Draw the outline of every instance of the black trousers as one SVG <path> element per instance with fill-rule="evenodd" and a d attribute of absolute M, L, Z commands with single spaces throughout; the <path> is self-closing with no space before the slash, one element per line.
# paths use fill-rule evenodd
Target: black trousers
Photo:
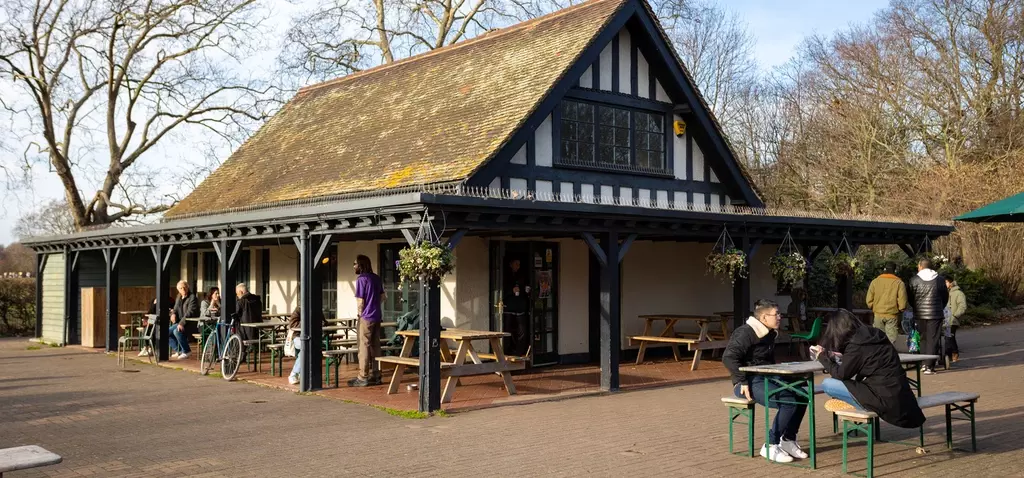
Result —
<path fill-rule="evenodd" d="M 525 313 L 505 313 L 503 316 L 503 331 L 511 334 L 511 337 L 505 339 L 505 353 L 520 356 L 525 355 L 527 349 L 529 345 L 529 316 Z"/>
<path fill-rule="evenodd" d="M 958 327 L 957 325 L 953 325 L 950 327 L 951 331 L 950 337 L 948 337 L 946 342 L 947 346 L 947 350 L 946 351 L 947 355 L 951 355 L 955 353 L 959 355 L 958 345 L 956 339 L 956 334 Z"/>
<path fill-rule="evenodd" d="M 916 325 L 921 337 L 920 354 L 939 355 L 940 341 L 941 339 L 943 320 L 936 320 L 916 319 Z M 924 367 L 934 370 L 935 365 L 935 361 L 924 362 Z"/>

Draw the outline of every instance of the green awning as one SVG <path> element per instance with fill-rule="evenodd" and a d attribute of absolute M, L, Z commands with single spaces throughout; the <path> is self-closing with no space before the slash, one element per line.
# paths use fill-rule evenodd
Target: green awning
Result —
<path fill-rule="evenodd" d="M 956 221 L 981 222 L 1024 222 L 1024 192 L 1015 195 L 982 207 L 954 218 Z"/>

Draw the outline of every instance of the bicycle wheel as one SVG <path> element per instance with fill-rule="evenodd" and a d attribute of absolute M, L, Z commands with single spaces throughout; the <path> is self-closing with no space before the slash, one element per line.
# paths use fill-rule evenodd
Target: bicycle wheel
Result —
<path fill-rule="evenodd" d="M 215 336 L 211 335 L 207 340 L 201 353 L 200 360 L 200 371 L 202 375 L 207 375 L 212 368 L 215 360 L 217 341 Z"/>
<path fill-rule="evenodd" d="M 224 349 L 222 360 L 222 374 L 224 379 L 230 381 L 234 379 L 240 365 L 242 352 L 242 344 L 239 335 L 231 335 L 228 339 Z"/>

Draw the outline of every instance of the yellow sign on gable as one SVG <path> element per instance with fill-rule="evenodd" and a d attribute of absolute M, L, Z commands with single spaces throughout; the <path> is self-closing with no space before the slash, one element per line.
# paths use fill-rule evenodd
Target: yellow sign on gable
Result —
<path fill-rule="evenodd" d="M 674 132 L 677 136 L 681 136 L 685 134 L 686 128 L 686 124 L 683 120 L 678 120 L 673 122 Z"/>

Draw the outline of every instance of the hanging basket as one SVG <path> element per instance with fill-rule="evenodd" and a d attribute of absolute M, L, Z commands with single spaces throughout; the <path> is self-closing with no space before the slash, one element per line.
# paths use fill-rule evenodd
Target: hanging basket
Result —
<path fill-rule="evenodd" d="M 860 271 L 860 263 L 856 258 L 845 252 L 840 252 L 833 255 L 829 262 L 829 270 L 837 277 L 847 277 L 854 278 Z"/>
<path fill-rule="evenodd" d="M 734 283 L 737 278 L 747 278 L 746 255 L 742 250 L 731 248 L 724 251 L 725 252 L 714 251 L 706 257 L 707 271 L 714 275 L 729 279 L 730 283 Z"/>
<path fill-rule="evenodd" d="M 770 268 L 772 276 L 785 288 L 793 288 L 802 284 L 807 272 L 807 263 L 806 259 L 799 251 L 788 230 L 778 250 L 769 261 Z"/>
<path fill-rule="evenodd" d="M 933 270 L 938 271 L 946 267 L 949 263 L 948 259 L 943 254 L 937 254 L 931 257 L 931 261 Z"/>
<path fill-rule="evenodd" d="M 728 232 L 727 228 L 723 227 L 723 230 L 712 250 L 706 259 L 707 271 L 716 276 L 720 276 L 727 279 L 733 284 L 737 278 L 743 278 L 747 277 L 746 254 L 742 251 L 736 248 Z"/>
<path fill-rule="evenodd" d="M 450 248 L 430 242 L 422 241 L 415 245 L 402 249 L 399 254 L 398 268 L 401 278 L 408 281 L 440 279 L 453 271 L 454 267 L 454 256 Z"/>

